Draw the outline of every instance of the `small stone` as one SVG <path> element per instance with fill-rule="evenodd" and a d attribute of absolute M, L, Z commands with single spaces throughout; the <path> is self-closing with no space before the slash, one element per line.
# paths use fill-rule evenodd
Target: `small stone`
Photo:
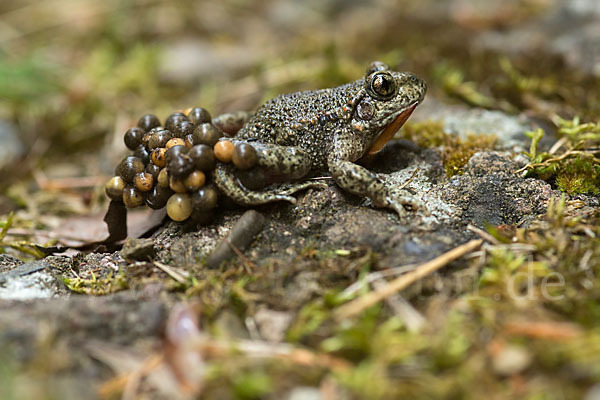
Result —
<path fill-rule="evenodd" d="M 150 260 L 155 256 L 154 241 L 153 239 L 148 238 L 146 239 L 127 239 L 123 245 L 121 252 L 121 256 L 128 262 L 141 261 L 146 261 Z"/>
<path fill-rule="evenodd" d="M 517 374 L 525 370 L 532 362 L 532 357 L 531 353 L 521 346 L 513 345 L 505 345 L 496 353 L 492 355 L 492 365 L 495 372 L 500 375 L 507 376 Z"/>

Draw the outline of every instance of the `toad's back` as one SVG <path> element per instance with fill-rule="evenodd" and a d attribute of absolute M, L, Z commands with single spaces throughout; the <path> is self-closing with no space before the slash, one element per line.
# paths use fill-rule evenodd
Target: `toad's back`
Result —
<path fill-rule="evenodd" d="M 347 122 L 344 118 L 344 109 L 364 84 L 363 79 L 338 87 L 311 91 L 307 91 L 281 95 L 269 101 L 259 108 L 253 116 L 239 132 L 236 136 L 241 139 L 251 140 L 288 146 L 298 146 L 310 155 L 312 165 L 316 168 L 323 168 L 326 164 L 326 160 L 332 140 L 331 136 L 335 131 L 344 127 Z"/>

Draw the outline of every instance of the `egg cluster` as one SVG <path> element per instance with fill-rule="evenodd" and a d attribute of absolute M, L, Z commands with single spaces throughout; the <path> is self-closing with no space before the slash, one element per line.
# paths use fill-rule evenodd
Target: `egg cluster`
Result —
<path fill-rule="evenodd" d="M 215 185 L 210 182 L 210 177 L 218 162 L 233 163 L 239 172 L 252 170 L 258 160 L 255 148 L 247 143 L 233 144 L 219 127 L 211 121 L 211 114 L 203 108 L 197 107 L 186 110 L 186 113 L 178 112 L 172 114 L 165 120 L 163 125 L 155 115 L 149 114 L 140 118 L 136 126 L 125 131 L 124 139 L 125 145 L 134 152 L 122 160 L 116 168 L 115 175 L 105 184 L 105 192 L 111 200 L 122 201 L 128 209 L 146 205 L 153 209 L 160 209 L 166 206 L 168 216 L 175 221 L 184 221 L 190 219 L 199 223 L 204 223 L 209 221 L 218 202 L 219 192 Z"/>

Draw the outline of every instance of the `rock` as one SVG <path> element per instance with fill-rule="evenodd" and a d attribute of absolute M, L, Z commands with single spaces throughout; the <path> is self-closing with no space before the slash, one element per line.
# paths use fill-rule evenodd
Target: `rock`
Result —
<path fill-rule="evenodd" d="M 235 224 L 226 238 L 221 241 L 207 259 L 206 264 L 209 268 L 216 268 L 226 261 L 235 257 L 236 253 L 233 248 L 243 252 L 254 239 L 262 230 L 265 224 L 265 219 L 263 215 L 254 210 L 247 210 Z"/>
<path fill-rule="evenodd" d="M 521 346 L 513 345 L 504 345 L 492 358 L 492 365 L 495 372 L 500 375 L 505 376 L 515 375 L 525 370 L 532 362 L 532 357 L 531 353 Z"/>
<path fill-rule="evenodd" d="M 598 384 L 593 385 L 586 393 L 583 399 L 584 400 L 600 400 L 600 383 L 596 383 Z"/>
<path fill-rule="evenodd" d="M 319 388 L 309 387 L 295 387 L 289 392 L 285 398 L 287 400 L 321 400 L 322 398 Z"/>
<path fill-rule="evenodd" d="M 121 251 L 121 255 L 125 260 L 129 262 L 138 261 L 147 261 L 151 259 L 155 256 L 154 239 L 149 238 L 147 239 L 127 239 L 125 242 Z"/>
<path fill-rule="evenodd" d="M 509 150 L 520 152 L 528 149 L 529 140 L 523 133 L 535 129 L 536 125 L 524 116 L 512 116 L 499 111 L 494 111 L 457 105 L 448 106 L 428 98 L 415 112 L 415 115 L 411 118 L 412 122 L 429 120 L 434 121 L 442 121 L 445 133 L 453 134 L 463 139 L 472 134 L 494 134 L 498 137 L 497 149 Z"/>
<path fill-rule="evenodd" d="M 559 193 L 555 194 L 549 184 L 543 181 L 531 178 L 522 178 L 513 173 L 518 169 L 518 165 L 511 160 L 509 154 L 496 152 L 481 152 L 475 154 L 466 166 L 464 174 L 452 177 L 450 181 L 443 186 L 442 195 L 443 199 L 458 206 L 462 211 L 461 222 L 473 224 L 482 228 L 486 223 L 498 225 L 503 224 L 511 225 L 519 223 L 526 219 L 545 212 L 549 201 L 554 194 L 559 198 Z"/>
<path fill-rule="evenodd" d="M 42 260 L 23 263 L 13 257 L 6 255 L 1 255 L 0 262 L 0 270 L 6 270 L 0 274 L 0 299 L 5 300 L 21 300 L 44 299 L 58 296 L 60 287 L 59 283 L 55 276 L 44 270 L 50 265 Z M 10 263 L 14 263 L 9 267 Z"/>
<path fill-rule="evenodd" d="M 9 166 L 25 154 L 25 147 L 21 139 L 21 135 L 15 126 L 5 121 L 0 120 L 0 143 L 2 144 L 0 147 L 0 171 Z"/>
<path fill-rule="evenodd" d="M 264 339 L 274 342 L 280 342 L 284 340 L 286 332 L 294 316 L 289 312 L 284 312 L 272 310 L 262 307 L 257 310 L 254 316 L 254 319 L 257 325 L 259 332 Z"/>

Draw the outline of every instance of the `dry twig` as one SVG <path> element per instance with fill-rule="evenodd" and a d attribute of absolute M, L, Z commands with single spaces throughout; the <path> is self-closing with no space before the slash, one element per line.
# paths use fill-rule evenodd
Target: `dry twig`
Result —
<path fill-rule="evenodd" d="M 451 250 L 427 262 L 422 264 L 413 271 L 399 277 L 378 289 L 352 301 L 340 307 L 335 313 L 336 319 L 341 320 L 355 315 L 367 308 L 390 296 L 407 287 L 416 281 L 432 273 L 464 255 L 478 248 L 484 242 L 480 238 L 466 243 Z"/>

